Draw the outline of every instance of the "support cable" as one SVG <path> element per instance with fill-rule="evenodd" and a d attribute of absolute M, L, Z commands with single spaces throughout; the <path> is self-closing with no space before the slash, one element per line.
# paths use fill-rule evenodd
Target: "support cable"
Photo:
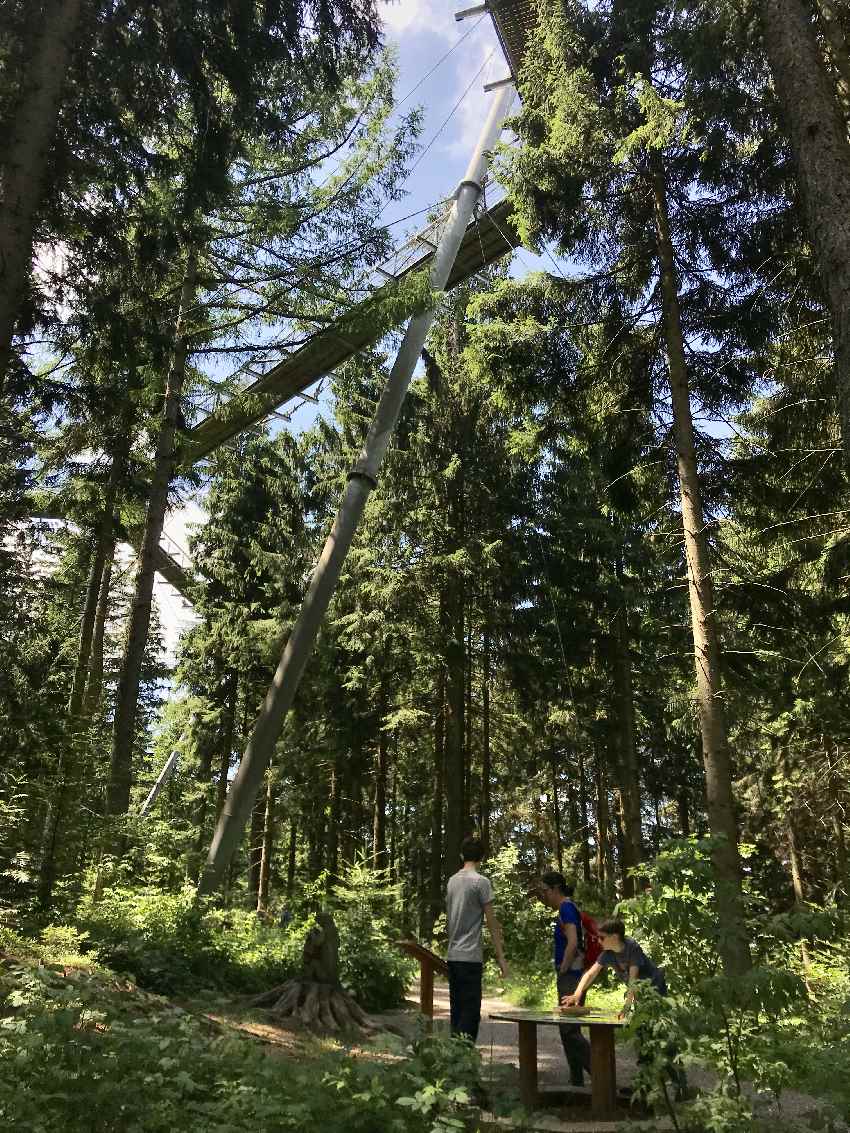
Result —
<path fill-rule="evenodd" d="M 485 59 L 457 101 L 448 115 L 409 170 L 407 176 L 411 175 L 421 162 L 446 128 L 468 95 L 482 73 L 493 58 L 494 52 L 491 52 Z"/>
<path fill-rule="evenodd" d="M 476 21 L 461 38 L 456 41 L 431 68 L 395 105 L 394 110 L 396 110 L 403 105 L 422 84 L 442 65 L 465 40 L 476 31 L 483 21 L 487 18 L 485 14 Z"/>

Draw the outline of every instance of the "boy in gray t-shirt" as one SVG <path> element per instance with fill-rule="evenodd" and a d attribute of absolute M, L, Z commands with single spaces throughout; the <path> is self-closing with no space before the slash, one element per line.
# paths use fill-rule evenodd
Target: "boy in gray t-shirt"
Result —
<path fill-rule="evenodd" d="M 661 995 L 667 995 L 667 988 L 663 970 L 658 968 L 646 955 L 638 943 L 630 937 L 626 936 L 623 921 L 617 918 L 600 921 L 597 928 L 603 949 L 595 963 L 585 972 L 574 993 L 562 997 L 561 1003 L 564 1007 L 577 1004 L 604 968 L 612 968 L 621 982 L 627 985 L 627 993 L 622 1015 L 633 1002 L 637 981 L 647 981 Z"/>
<path fill-rule="evenodd" d="M 464 1035 L 475 1041 L 479 1029 L 483 964 L 481 937 L 482 923 L 486 916 L 502 976 L 508 975 L 502 948 L 501 931 L 492 908 L 493 891 L 489 879 L 478 873 L 478 866 L 483 858 L 483 843 L 477 838 L 466 838 L 462 845 L 463 867 L 449 879 L 446 898 L 447 909 L 449 986 L 452 1034 Z"/>
<path fill-rule="evenodd" d="M 603 949 L 596 961 L 584 974 L 575 992 L 561 998 L 561 1006 L 571 1006 L 577 1004 L 600 973 L 606 968 L 611 968 L 621 982 L 627 986 L 626 999 L 620 1017 L 624 1015 L 634 1000 L 640 982 L 650 985 L 659 995 L 666 996 L 668 992 L 663 968 L 656 966 L 634 939 L 626 936 L 624 922 L 619 917 L 600 921 L 597 927 Z M 668 1044 L 664 1055 L 665 1071 L 675 1086 L 678 1100 L 684 1096 L 687 1086 L 685 1075 L 680 1063 L 679 1053 L 674 1044 Z M 642 1046 L 653 1037 L 643 1027 L 639 1027 L 636 1036 L 638 1063 L 644 1063 L 647 1057 Z"/>

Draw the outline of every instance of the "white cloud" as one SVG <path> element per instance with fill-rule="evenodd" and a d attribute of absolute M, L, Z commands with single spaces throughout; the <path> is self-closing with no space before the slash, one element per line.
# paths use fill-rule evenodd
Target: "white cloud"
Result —
<path fill-rule="evenodd" d="M 451 12 L 435 12 L 434 0 L 382 0 L 378 7 L 385 31 L 395 38 L 401 33 L 413 30 L 430 31 L 445 38 L 452 37 L 454 22 Z"/>
<path fill-rule="evenodd" d="M 478 40 L 474 48 L 470 47 L 470 53 L 475 52 L 466 65 L 458 83 L 458 97 L 479 69 L 484 68 L 466 95 L 456 114 L 448 149 L 455 154 L 470 155 L 479 137 L 495 94 L 484 92 L 484 84 L 509 77 L 508 67 L 494 37 L 488 36 Z"/>

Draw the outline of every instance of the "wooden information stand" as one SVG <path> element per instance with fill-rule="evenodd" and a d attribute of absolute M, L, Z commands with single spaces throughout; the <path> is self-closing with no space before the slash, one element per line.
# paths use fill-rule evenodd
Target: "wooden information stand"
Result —
<path fill-rule="evenodd" d="M 588 1028 L 590 1033 L 591 1113 L 598 1120 L 609 1120 L 616 1110 L 617 1100 L 614 1031 L 626 1025 L 624 1020 L 613 1014 L 591 1009 L 586 1015 L 574 1016 L 557 1012 L 511 1011 L 490 1014 L 491 1019 L 518 1023 L 518 1038 L 521 1100 L 529 1110 L 534 1109 L 538 1101 L 537 1026 L 559 1026 L 572 1024 Z"/>
<path fill-rule="evenodd" d="M 431 1021 L 434 1013 L 433 1002 L 434 973 L 437 972 L 442 975 L 448 975 L 448 966 L 445 960 L 432 951 L 413 939 L 395 941 L 397 948 L 419 961 L 420 969 L 420 1012 Z"/>

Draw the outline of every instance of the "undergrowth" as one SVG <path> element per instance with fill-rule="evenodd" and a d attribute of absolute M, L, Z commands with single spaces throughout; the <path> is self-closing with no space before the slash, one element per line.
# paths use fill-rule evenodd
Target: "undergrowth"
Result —
<path fill-rule="evenodd" d="M 465 1110 L 478 1073 L 477 1054 L 462 1042 L 433 1038 L 381 1062 L 306 1040 L 297 1060 L 232 1030 L 224 1031 L 152 994 L 141 992 L 107 969 L 89 965 L 84 957 L 68 953 L 66 940 L 25 941 L 4 930 L 0 939 L 0 1124 L 19 1133 L 168 1133 L 183 1128 L 197 1133 L 247 1133 L 321 1129 L 327 1133 L 448 1133 L 465 1128 Z"/>

